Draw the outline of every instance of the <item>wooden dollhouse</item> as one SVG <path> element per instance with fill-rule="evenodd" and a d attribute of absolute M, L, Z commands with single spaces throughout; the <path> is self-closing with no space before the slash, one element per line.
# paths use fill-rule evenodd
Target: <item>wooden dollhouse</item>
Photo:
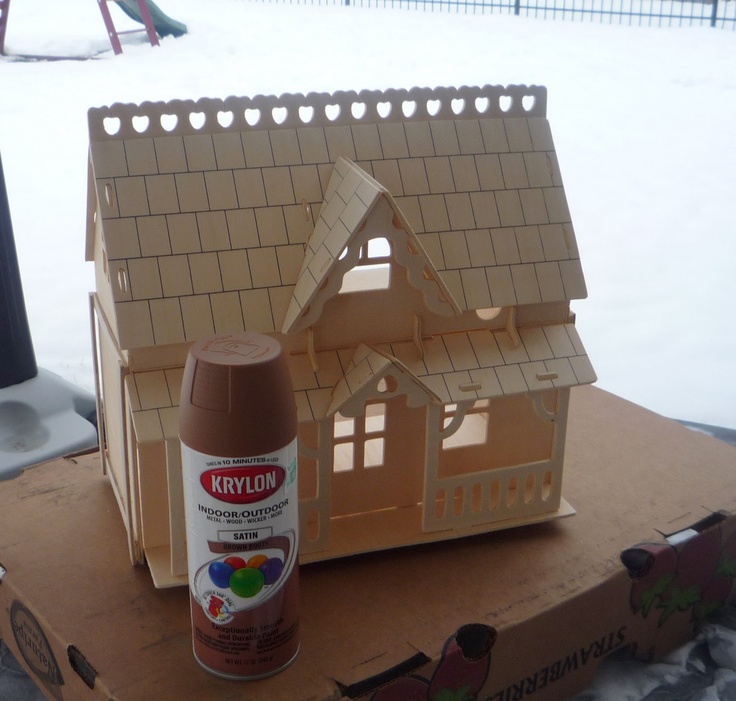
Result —
<path fill-rule="evenodd" d="M 90 147 L 87 258 L 96 265 L 96 292 L 91 296 L 103 465 L 110 477 L 126 523 L 133 563 L 148 562 L 157 587 L 186 583 L 186 566 L 177 415 L 182 370 L 190 344 L 200 337 L 250 330 L 277 336 L 289 355 L 299 419 L 301 563 L 532 523 L 574 513 L 560 494 L 569 391 L 596 378 L 574 325 L 569 302 L 587 294 L 546 111 L 546 89 L 536 86 L 474 87 L 351 92 L 116 105 L 89 110 Z"/>

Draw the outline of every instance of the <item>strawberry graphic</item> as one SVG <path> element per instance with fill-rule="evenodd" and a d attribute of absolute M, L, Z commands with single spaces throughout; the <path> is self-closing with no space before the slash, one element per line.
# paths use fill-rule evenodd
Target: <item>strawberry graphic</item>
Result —
<path fill-rule="evenodd" d="M 720 526 L 716 525 L 698 533 L 684 543 L 678 557 L 677 570 L 677 577 L 663 594 L 658 605 L 662 612 L 660 618 L 660 626 L 676 611 L 682 612 L 698 604 L 715 575 L 719 558 L 721 533 Z"/>
<path fill-rule="evenodd" d="M 455 634 L 446 641 L 440 661 L 430 681 L 429 701 L 474 701 L 485 683 L 490 670 L 491 650 L 497 638 L 496 630 L 483 624 L 470 624 L 461 627 Z"/>
<path fill-rule="evenodd" d="M 736 533 L 732 531 L 722 544 L 722 525 L 726 515 L 716 512 L 679 535 L 690 535 L 676 546 L 665 543 L 642 543 L 621 552 L 621 561 L 627 568 L 632 581 L 630 596 L 630 605 L 634 613 L 640 612 L 644 618 L 655 608 L 660 612 L 658 626 L 663 625 L 674 613 L 692 610 L 694 620 L 700 620 L 724 604 L 729 596 L 736 573 Z"/>
<path fill-rule="evenodd" d="M 418 676 L 402 677 L 381 688 L 372 696 L 371 701 L 475 701 L 486 681 L 490 670 L 491 650 L 498 636 L 494 628 L 480 624 L 471 624 L 462 627 L 445 642 L 440 660 L 430 681 Z"/>
<path fill-rule="evenodd" d="M 727 604 L 733 585 L 733 577 L 729 577 L 715 576 L 702 593 L 700 601 L 696 605 L 694 611 L 694 618 L 699 624 L 704 619 Z"/>
<path fill-rule="evenodd" d="M 703 591 L 700 600 L 694 609 L 694 618 L 699 622 L 725 605 L 730 597 L 736 575 L 736 530 L 726 538 L 721 547 L 716 566 L 715 575 Z"/>
<path fill-rule="evenodd" d="M 678 562 L 678 557 L 676 549 L 667 543 L 641 543 L 622 552 L 620 558 L 622 562 L 627 569 L 632 580 L 630 595 L 630 603 L 633 613 L 641 612 L 645 619 L 650 611 L 665 593 L 676 577 Z"/>
<path fill-rule="evenodd" d="M 722 576 L 731 577 L 736 577 L 736 530 L 733 530 L 722 544 L 717 567 L 717 574 Z"/>

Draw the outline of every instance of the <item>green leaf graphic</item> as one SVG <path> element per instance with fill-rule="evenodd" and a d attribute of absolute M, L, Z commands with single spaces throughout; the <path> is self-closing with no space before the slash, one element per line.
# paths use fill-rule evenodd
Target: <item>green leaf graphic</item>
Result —
<path fill-rule="evenodd" d="M 473 701 L 473 697 L 469 695 L 470 685 L 466 684 L 454 690 L 446 688 L 438 690 L 437 694 L 434 694 L 431 701 Z"/>

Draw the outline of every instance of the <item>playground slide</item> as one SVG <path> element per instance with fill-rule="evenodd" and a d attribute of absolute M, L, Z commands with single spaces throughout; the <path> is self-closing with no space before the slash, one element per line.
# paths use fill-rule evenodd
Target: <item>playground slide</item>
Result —
<path fill-rule="evenodd" d="M 187 29 L 186 25 L 167 16 L 152 0 L 148 0 L 147 3 L 153 22 L 157 34 L 162 37 L 169 36 L 179 37 L 187 33 Z M 117 5 L 131 18 L 138 22 L 143 23 L 136 0 L 116 0 Z"/>

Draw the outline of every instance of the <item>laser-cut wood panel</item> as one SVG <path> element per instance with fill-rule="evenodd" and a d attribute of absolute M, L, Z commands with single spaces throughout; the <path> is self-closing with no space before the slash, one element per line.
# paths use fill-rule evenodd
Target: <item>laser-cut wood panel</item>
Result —
<path fill-rule="evenodd" d="M 561 493 L 567 394 L 573 386 L 595 381 L 594 371 L 570 318 L 570 302 L 587 294 L 541 86 L 490 86 L 245 97 L 112 106 L 90 110 L 90 175 L 87 256 L 96 265 L 98 323 L 103 337 L 101 407 L 113 450 L 107 458 L 129 531 L 132 560 L 141 562 L 144 550 L 158 587 L 182 582 L 184 554 L 177 440 L 177 407 L 182 368 L 190 342 L 205 336 L 251 330 L 275 335 L 284 345 L 290 360 L 298 410 L 305 486 L 301 502 L 302 562 L 337 557 L 366 547 L 360 529 L 377 522 L 376 510 L 394 509 L 385 532 L 376 531 L 371 548 L 391 547 L 569 515 Z M 514 454 L 513 442 L 495 444 L 481 414 L 485 405 L 510 422 L 528 447 Z M 411 424 L 411 439 L 412 489 L 392 502 L 391 482 L 407 459 L 407 428 Z M 462 473 L 462 451 L 473 460 L 473 475 Z M 352 422 L 355 434 L 336 435 L 339 422 Z M 112 389 L 111 378 L 123 374 L 124 396 Z M 373 415 L 378 405 L 387 407 L 380 431 Z M 352 469 L 343 467 L 346 455 L 353 455 Z"/>

